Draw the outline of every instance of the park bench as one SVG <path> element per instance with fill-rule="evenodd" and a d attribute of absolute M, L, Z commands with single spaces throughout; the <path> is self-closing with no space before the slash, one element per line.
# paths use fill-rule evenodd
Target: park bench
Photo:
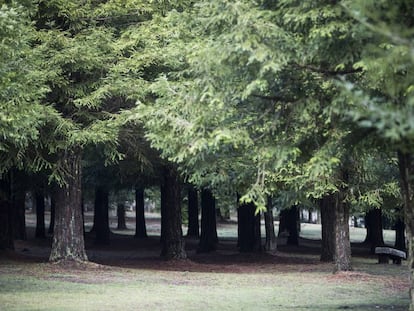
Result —
<path fill-rule="evenodd" d="M 406 252 L 394 248 L 388 247 L 376 247 L 375 250 L 375 254 L 379 255 L 378 256 L 378 263 L 388 263 L 390 258 L 391 259 L 392 259 L 394 264 L 401 264 L 401 260 L 407 258 L 406 256 Z"/>

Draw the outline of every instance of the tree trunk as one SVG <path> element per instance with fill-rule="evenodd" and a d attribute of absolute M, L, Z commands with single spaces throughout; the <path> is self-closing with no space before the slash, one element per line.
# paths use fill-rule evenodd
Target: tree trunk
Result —
<path fill-rule="evenodd" d="M 180 185 L 177 172 L 175 170 L 166 168 L 164 171 L 163 197 L 162 224 L 163 235 L 162 240 L 162 249 L 161 256 L 167 259 L 186 259 L 186 255 L 184 241 L 182 235 L 182 229 L 181 225 L 182 221 L 181 216 L 181 196 Z"/>
<path fill-rule="evenodd" d="M 320 260 L 323 262 L 333 262 L 334 258 L 335 246 L 335 232 L 334 228 L 335 220 L 335 195 L 327 195 L 319 200 L 322 228 L 321 254 Z"/>
<path fill-rule="evenodd" d="M 23 189 L 16 189 L 15 187 L 12 200 L 13 202 L 13 214 L 14 234 L 14 238 L 17 239 L 22 240 L 26 240 L 27 238 L 25 219 L 25 193 Z"/>
<path fill-rule="evenodd" d="M 375 247 L 380 246 L 384 246 L 383 230 L 382 221 L 382 214 L 381 209 L 374 208 L 370 210 L 366 213 L 365 221 L 365 225 L 367 229 L 367 236 L 364 242 L 370 245 L 370 250 L 371 254 L 375 254 Z"/>
<path fill-rule="evenodd" d="M 405 228 L 405 224 L 403 220 L 399 216 L 396 221 L 395 226 L 396 236 L 394 248 L 404 251 L 406 251 L 406 245 Z"/>
<path fill-rule="evenodd" d="M 187 236 L 189 237 L 193 237 L 197 238 L 200 236 L 199 229 L 199 217 L 198 198 L 198 194 L 197 190 L 191 187 L 190 187 L 188 191 L 188 227 Z"/>
<path fill-rule="evenodd" d="M 256 207 L 253 203 L 243 203 L 238 208 L 238 244 L 240 252 L 259 252 L 262 248 L 261 243 L 260 220 L 260 214 L 255 215 Z"/>
<path fill-rule="evenodd" d="M 292 206 L 288 211 L 287 215 L 286 223 L 289 234 L 287 241 L 287 245 L 291 245 L 298 246 L 299 244 L 299 228 L 300 224 L 299 217 L 299 208 L 296 206 Z"/>
<path fill-rule="evenodd" d="M 14 244 L 13 235 L 14 237 L 13 228 L 13 216 L 11 196 L 10 179 L 10 174 L 7 176 L 3 176 L 3 179 L 0 179 L 0 250 L 14 250 Z"/>
<path fill-rule="evenodd" d="M 414 311 L 414 155 L 401 152 L 398 152 L 398 161 L 400 174 L 402 194 L 403 198 L 405 213 L 405 219 L 406 231 L 408 242 L 408 265 L 410 273 L 410 309 L 408 310 Z"/>
<path fill-rule="evenodd" d="M 335 237 L 334 268 L 334 272 L 347 271 L 352 271 L 351 256 L 351 249 L 349 233 L 349 204 L 345 201 L 346 197 L 346 188 L 341 187 L 335 196 L 336 196 L 334 208 L 335 214 L 334 227 Z M 348 182 L 348 177 L 346 172 L 343 172 L 343 178 L 344 182 Z"/>
<path fill-rule="evenodd" d="M 208 252 L 216 250 L 218 241 L 216 219 L 216 209 L 215 200 L 210 190 L 204 188 L 201 193 L 201 211 L 202 215 L 201 218 L 201 231 L 200 242 L 197 251 L 200 252 Z"/>
<path fill-rule="evenodd" d="M 135 237 L 138 238 L 146 238 L 147 236 L 146 228 L 145 215 L 145 203 L 144 192 L 144 188 L 140 187 L 136 187 L 135 191 L 136 211 L 136 228 Z"/>
<path fill-rule="evenodd" d="M 95 244 L 106 245 L 110 244 L 110 238 L 109 215 L 109 193 L 108 189 L 104 186 L 96 186 L 95 191 L 94 212 Z"/>
<path fill-rule="evenodd" d="M 264 247 L 267 252 L 275 252 L 277 249 L 277 239 L 275 233 L 274 224 L 273 211 L 272 200 L 270 196 L 268 196 L 267 201 L 267 209 L 265 213 L 264 212 L 265 226 L 266 236 L 265 247 Z"/>
<path fill-rule="evenodd" d="M 288 215 L 289 211 L 286 209 L 282 209 L 279 214 L 279 226 L 278 237 L 281 237 L 284 233 L 288 233 L 288 225 L 287 227 Z"/>
<path fill-rule="evenodd" d="M 160 197 L 161 195 L 160 201 L 161 207 L 160 205 L 161 221 L 160 240 L 161 243 L 163 243 L 165 237 L 166 221 L 167 214 L 166 210 L 167 206 L 166 191 L 167 190 L 165 185 L 163 180 L 163 182 L 160 188 Z"/>
<path fill-rule="evenodd" d="M 36 224 L 35 237 L 38 238 L 45 238 L 46 236 L 45 221 L 45 201 L 44 194 L 40 192 L 36 192 L 35 194 L 36 210 Z"/>
<path fill-rule="evenodd" d="M 85 250 L 83 224 L 81 201 L 81 154 L 80 150 L 71 150 L 64 152 L 62 162 L 68 174 L 66 178 L 66 184 L 61 187 L 57 187 L 56 196 L 55 227 L 51 252 L 49 260 L 53 262 L 66 261 L 88 261 Z"/>
<path fill-rule="evenodd" d="M 48 231 L 49 234 L 53 234 L 54 233 L 55 219 L 56 202 L 55 197 L 55 193 L 52 193 L 50 199 L 51 204 L 50 205 L 50 221 Z"/>
<path fill-rule="evenodd" d="M 125 230 L 127 229 L 126 222 L 126 218 L 125 207 L 124 203 L 118 203 L 117 206 L 117 221 L 118 219 L 117 228 L 119 230 Z"/>

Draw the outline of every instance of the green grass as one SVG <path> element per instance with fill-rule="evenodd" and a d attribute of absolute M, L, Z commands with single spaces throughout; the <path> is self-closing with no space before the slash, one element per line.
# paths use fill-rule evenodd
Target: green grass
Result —
<path fill-rule="evenodd" d="M 213 260 L 209 256 L 215 257 L 214 253 L 206 256 L 201 263 L 194 260 L 187 263 L 177 265 L 160 261 L 145 261 L 148 256 L 158 256 L 159 249 L 152 250 L 136 249 L 133 243 L 130 248 L 117 248 L 115 243 L 116 260 L 129 257 L 124 263 L 130 268 L 110 267 L 96 267 L 64 269 L 50 264 L 26 262 L 19 260 L 0 260 L 0 311 L 45 310 L 90 311 L 121 310 L 198 310 L 352 310 L 406 310 L 409 302 L 408 291 L 408 270 L 405 262 L 402 266 L 392 265 L 378 265 L 374 257 L 368 258 L 356 257 L 352 259 L 355 272 L 342 274 L 338 276 L 331 273 L 333 267 L 329 264 L 321 264 L 318 260 L 318 255 L 312 253 L 300 254 L 300 249 L 295 250 L 295 254 L 281 253 L 271 259 L 258 260 L 254 263 L 238 260 L 233 261 L 238 255 L 235 245 L 233 250 L 227 249 Z M 320 225 L 302 224 L 301 237 L 309 239 L 320 239 Z M 237 236 L 237 226 L 233 223 L 218 225 L 218 235 L 222 238 Z M 364 240 L 366 232 L 364 228 L 350 228 L 352 242 L 359 242 Z M 395 232 L 384 230 L 384 237 L 387 243 L 392 244 Z M 32 253 L 36 252 L 37 247 L 24 245 Z M 123 234 L 134 234 L 132 230 L 119 232 Z M 94 257 L 98 258 L 102 251 L 95 253 Z"/>
<path fill-rule="evenodd" d="M 79 270 L 60 270 L 48 264 L 17 264 L 12 262 L 0 263 L 0 311 L 17 310 L 188 310 L 368 310 L 406 310 L 408 303 L 408 294 L 405 287 L 406 266 L 378 265 L 369 260 L 358 259 L 354 264 L 358 271 L 338 276 L 332 275 L 328 266 L 320 264 L 313 265 L 297 264 L 296 269 L 291 266 L 277 265 L 269 267 L 265 272 L 261 271 L 245 273 L 225 273 L 151 270 L 147 269 L 125 269 L 119 268 Z"/>

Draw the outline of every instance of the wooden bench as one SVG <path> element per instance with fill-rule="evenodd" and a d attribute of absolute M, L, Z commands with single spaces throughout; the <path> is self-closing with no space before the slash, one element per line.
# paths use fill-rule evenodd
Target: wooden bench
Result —
<path fill-rule="evenodd" d="M 388 264 L 389 263 L 389 259 L 392 259 L 394 264 L 401 264 L 401 260 L 407 258 L 406 253 L 406 252 L 389 247 L 376 247 L 375 250 L 375 254 L 379 255 L 378 256 L 378 263 L 384 263 Z"/>

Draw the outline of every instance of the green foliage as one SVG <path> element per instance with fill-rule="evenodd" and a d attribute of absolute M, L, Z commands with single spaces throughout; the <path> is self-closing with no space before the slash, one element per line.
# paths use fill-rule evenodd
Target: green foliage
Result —
<path fill-rule="evenodd" d="M 61 153 L 68 149 L 87 150 L 87 161 L 94 169 L 94 152 L 102 147 L 99 159 L 107 165 L 119 161 L 118 174 L 126 181 L 136 174 L 144 179 L 167 161 L 175 163 L 186 180 L 200 187 L 209 187 L 222 195 L 239 192 L 245 202 L 255 201 L 259 209 L 264 209 L 267 195 L 279 195 L 286 202 L 308 202 L 348 186 L 353 192 L 348 197 L 357 206 L 379 207 L 389 197 L 397 198 L 394 175 L 383 175 L 384 160 L 380 169 L 372 164 L 373 154 L 398 148 L 411 149 L 414 133 L 412 68 L 414 51 L 412 44 L 412 4 L 402 0 L 395 4 L 384 1 L 319 1 L 305 2 L 286 0 L 276 2 L 239 0 L 189 1 L 142 0 L 74 1 L 53 0 L 49 1 L 26 2 L 32 12 L 14 3 L 1 6 L 0 33 L 4 39 L 0 44 L 0 55 L 4 61 L 0 65 L 0 135 L 4 138 L 0 143 L 0 155 L 6 168 L 25 159 L 31 170 L 49 170 L 54 179 L 65 179 L 65 169 L 60 161 Z M 345 170 L 351 175 L 347 181 L 341 175 Z M 149 174 L 141 173 L 148 168 L 154 170 Z M 372 177 L 363 176 L 369 170 Z"/>
<path fill-rule="evenodd" d="M 382 1 L 377 2 L 369 1 L 362 3 L 356 1 L 347 3 L 346 7 L 351 15 L 364 26 L 364 30 L 369 34 L 370 40 L 363 51 L 361 60 L 354 65 L 364 68 L 364 80 L 359 83 L 347 83 L 346 85 L 350 101 L 356 106 L 349 115 L 362 127 L 372 129 L 389 144 L 395 149 L 401 149 L 407 151 L 412 151 L 414 132 L 413 114 L 414 100 L 413 92 L 414 78 L 410 73 L 413 69 L 414 61 L 412 40 L 414 35 L 413 4 L 408 1 L 396 1 L 392 2 Z"/>

